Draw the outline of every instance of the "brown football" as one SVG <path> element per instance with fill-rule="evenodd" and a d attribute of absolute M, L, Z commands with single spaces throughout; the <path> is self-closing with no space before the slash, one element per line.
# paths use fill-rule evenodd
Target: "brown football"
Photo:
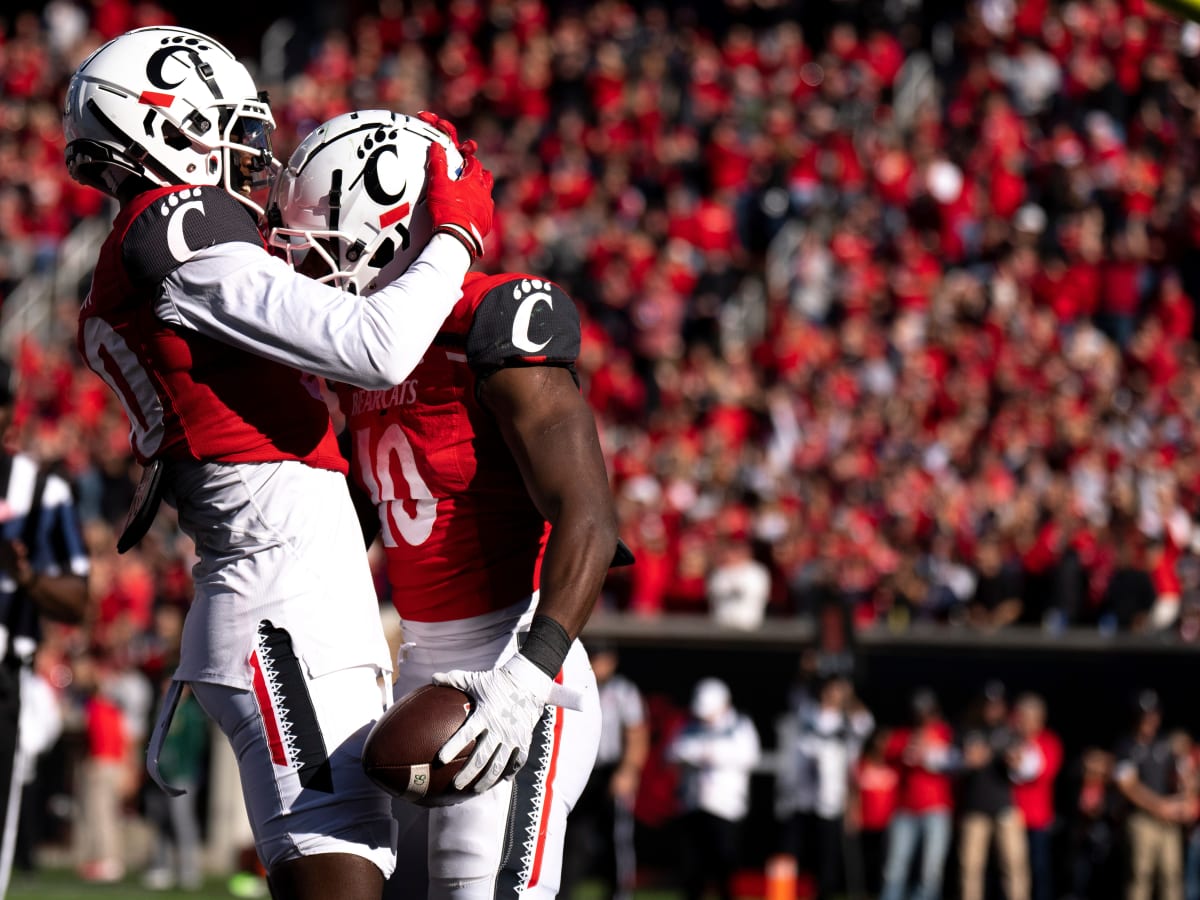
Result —
<path fill-rule="evenodd" d="M 373 727 L 366 740 L 363 753 L 363 766 L 366 773 L 375 783 L 393 795 L 423 806 L 451 805 L 468 796 L 453 786 L 453 779 L 474 749 L 473 741 L 454 759 L 444 765 L 437 760 L 438 751 L 466 720 L 472 708 L 472 698 L 461 690 L 448 686 L 427 684 L 413 691 L 393 704 Z"/>

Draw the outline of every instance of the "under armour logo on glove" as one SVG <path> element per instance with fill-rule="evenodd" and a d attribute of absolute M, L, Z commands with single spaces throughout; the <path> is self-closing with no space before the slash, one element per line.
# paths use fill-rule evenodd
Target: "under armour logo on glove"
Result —
<path fill-rule="evenodd" d="M 437 756 L 442 763 L 453 759 L 474 739 L 475 749 L 454 780 L 455 788 L 464 789 L 469 785 L 477 794 L 486 791 L 502 779 L 516 773 L 525 763 L 536 725 L 546 705 L 557 705 L 580 709 L 582 700 L 578 692 L 563 689 L 538 667 L 518 653 L 497 669 L 475 672 L 460 670 L 434 674 L 432 682 L 464 690 L 476 700 L 474 710 L 457 732 L 449 738 Z"/>

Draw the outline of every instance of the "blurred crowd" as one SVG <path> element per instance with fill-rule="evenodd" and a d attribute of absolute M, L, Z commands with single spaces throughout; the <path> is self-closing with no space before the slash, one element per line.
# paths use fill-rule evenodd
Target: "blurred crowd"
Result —
<path fill-rule="evenodd" d="M 318 122 L 354 107 L 431 108 L 456 120 L 497 175 L 497 225 L 484 266 L 550 275 L 575 296 L 585 320 L 580 376 L 601 423 L 626 538 L 641 562 L 610 582 L 605 605 L 641 615 L 690 610 L 752 629 L 767 615 L 805 614 L 829 590 L 852 608 L 858 626 L 936 620 L 993 629 L 1013 622 L 1200 634 L 1200 534 L 1192 515 L 1200 488 L 1200 379 L 1193 297 L 1200 291 L 1200 192 L 1193 141 L 1200 101 L 1200 25 L 1182 24 L 1143 0 L 977 0 L 959 7 L 900 3 L 812 4 L 765 0 L 699 4 L 382 2 L 281 22 L 260 45 L 284 155 Z M 57 112 L 67 74 L 99 42 L 131 26 L 177 19 L 169 4 L 54 0 L 9 20 L 0 43 L 0 291 L 54 265 L 60 240 L 82 218 L 108 214 L 103 199 L 65 177 Z M 122 413 L 80 366 L 70 336 L 78 294 L 57 298 L 57 337 L 21 344 L 25 438 L 79 483 L 101 555 L 110 544 L 102 530 L 120 515 L 131 481 Z M 110 562 L 115 589 L 106 602 L 147 627 L 152 606 L 186 597 L 186 554 L 168 532 L 135 559 Z"/>
<path fill-rule="evenodd" d="M 902 715 L 878 718 L 845 673 L 820 668 L 817 654 L 802 653 L 797 678 L 771 732 L 740 707 L 754 700 L 745 681 L 738 690 L 711 676 L 698 681 L 686 706 L 648 684 L 640 689 L 621 674 L 614 648 L 594 648 L 601 695 L 634 693 L 643 700 L 636 714 L 607 705 L 605 726 L 626 737 L 627 753 L 614 752 L 596 776 L 613 787 L 609 802 L 635 811 L 642 848 L 666 833 L 652 859 L 641 858 L 640 875 L 623 881 L 617 855 L 574 858 L 611 887 L 613 897 L 627 897 L 630 886 L 671 886 L 698 900 L 710 889 L 722 898 L 745 896 L 903 900 L 1003 898 L 1007 900 L 1194 900 L 1200 896 L 1200 747 L 1187 730 L 1176 727 L 1153 689 L 1110 698 L 1114 742 L 1083 733 L 1066 746 L 1043 696 L 1031 690 L 1012 695 L 1000 680 L 985 681 L 959 708 L 944 708 L 939 691 L 922 686 L 912 692 Z M 619 776 L 632 768 L 635 790 L 615 790 Z M 571 829 L 598 828 L 599 820 L 580 816 Z"/>
<path fill-rule="evenodd" d="M 626 539 L 639 564 L 611 575 L 603 606 L 641 616 L 693 611 L 733 627 L 757 628 L 766 617 L 810 614 L 833 597 L 862 629 L 930 621 L 991 630 L 1015 623 L 1200 636 L 1200 376 L 1194 298 L 1200 297 L 1200 152 L 1200 25 L 1182 23 L 1145 0 L 972 0 L 966 4 L 763 0 L 685 3 L 381 0 L 375 3 L 299 6 L 248 48 L 272 98 L 281 157 L 320 121 L 353 108 L 432 109 L 455 120 L 496 176 L 497 219 L 483 266 L 553 277 L 577 300 L 584 324 L 580 379 L 599 420 Z M 93 557 L 94 624 L 88 633 L 50 631 L 38 667 L 51 686 L 110 684 L 127 690 L 127 731 L 139 740 L 190 596 L 191 549 L 166 510 L 139 549 L 118 557 L 114 537 L 137 481 L 123 413 L 79 361 L 72 328 L 85 284 L 54 301 L 54 329 L 16 340 L 18 444 L 57 466 L 74 481 Z M 66 178 L 58 115 L 68 74 L 102 41 L 139 24 L 191 21 L 170 1 L 54 0 L 2 20 L 0 49 L 0 301 L 26 278 L 54 271 L 64 237 L 81 222 L 112 214 L 105 199 Z M 246 36 L 209 29 L 237 48 Z"/>

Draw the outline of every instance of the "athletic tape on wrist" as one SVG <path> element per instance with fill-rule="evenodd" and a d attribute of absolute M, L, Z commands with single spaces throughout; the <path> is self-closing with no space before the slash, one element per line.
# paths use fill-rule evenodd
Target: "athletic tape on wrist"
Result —
<path fill-rule="evenodd" d="M 572 640 L 564 628 L 553 618 L 543 615 L 535 615 L 520 651 L 523 656 L 552 678 L 556 677 L 572 644 Z"/>

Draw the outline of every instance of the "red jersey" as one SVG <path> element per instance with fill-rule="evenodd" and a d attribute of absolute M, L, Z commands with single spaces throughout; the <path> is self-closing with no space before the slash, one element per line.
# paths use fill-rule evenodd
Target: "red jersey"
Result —
<path fill-rule="evenodd" d="M 85 714 L 89 757 L 110 761 L 120 761 L 125 758 L 126 748 L 126 738 L 123 717 L 120 709 L 113 701 L 99 695 L 89 698 L 85 705 Z"/>
<path fill-rule="evenodd" d="M 899 782 L 899 774 L 894 766 L 864 758 L 856 764 L 855 777 L 859 792 L 860 814 L 860 826 L 865 831 L 882 831 L 887 827 L 896 808 Z"/>
<path fill-rule="evenodd" d="M 1013 801 L 1023 815 L 1027 829 L 1045 829 L 1051 826 L 1055 817 L 1054 802 L 1054 783 L 1062 764 L 1063 754 L 1062 744 L 1058 737 L 1050 731 L 1043 730 L 1033 738 L 1032 742 L 1040 753 L 1043 761 L 1041 771 L 1029 781 L 1015 783 L 1013 787 Z"/>
<path fill-rule="evenodd" d="M 898 729 L 890 737 L 885 747 L 885 760 L 899 768 L 901 778 L 896 808 L 918 813 L 939 810 L 951 810 L 953 804 L 951 776 L 932 762 L 938 757 L 952 750 L 953 734 L 946 722 L 933 722 L 920 729 Z"/>
<path fill-rule="evenodd" d="M 536 365 L 573 366 L 580 346 L 580 324 L 573 301 L 557 285 L 526 275 L 469 273 L 464 281 L 463 295 L 420 364 L 403 384 L 379 392 L 338 385 L 339 401 L 352 435 L 353 478 L 367 491 L 379 512 L 393 602 L 404 620 L 431 622 L 463 619 L 511 606 L 536 591 L 549 526 L 530 498 L 517 465 L 492 414 L 477 401 L 479 382 L 502 367 Z"/>
<path fill-rule="evenodd" d="M 325 405 L 306 390 L 298 370 L 215 340 L 190 329 L 173 327 L 156 316 L 155 306 L 163 281 L 200 248 L 240 242 L 263 246 L 262 238 L 243 206 L 223 190 L 215 187 L 168 187 L 144 192 L 120 211 L 99 255 L 90 292 L 79 313 L 77 345 L 86 363 L 117 393 L 131 424 L 130 446 L 141 464 L 157 457 L 235 463 L 299 460 L 318 468 L 346 471 Z"/>

